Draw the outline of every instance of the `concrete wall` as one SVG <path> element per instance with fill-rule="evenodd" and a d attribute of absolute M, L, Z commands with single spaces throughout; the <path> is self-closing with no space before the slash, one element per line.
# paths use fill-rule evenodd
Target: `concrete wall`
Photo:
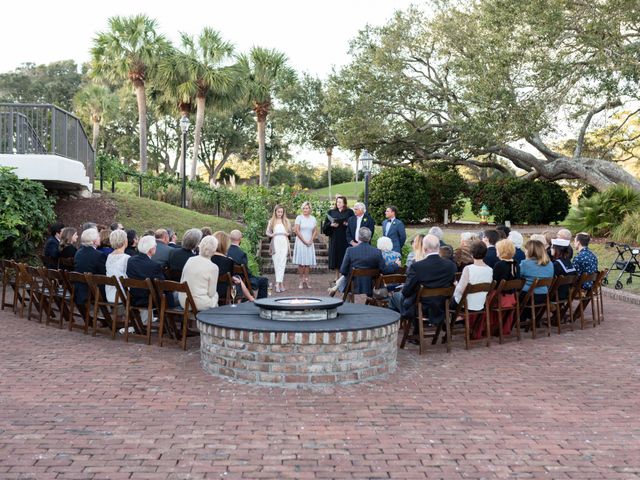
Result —
<path fill-rule="evenodd" d="M 80 161 L 73 160 L 56 155 L 23 154 L 0 154 L 0 166 L 12 167 L 16 168 L 15 173 L 21 178 L 26 178 L 43 182 L 49 188 L 65 190 L 92 192 L 92 187 L 86 174 L 84 165 Z"/>

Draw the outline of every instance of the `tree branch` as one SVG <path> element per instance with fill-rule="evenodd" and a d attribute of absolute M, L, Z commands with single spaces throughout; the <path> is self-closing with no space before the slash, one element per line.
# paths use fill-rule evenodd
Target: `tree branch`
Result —
<path fill-rule="evenodd" d="M 574 150 L 573 157 L 575 159 L 581 157 L 584 144 L 585 135 L 593 116 L 602 111 L 609 108 L 613 108 L 621 106 L 623 104 L 619 98 L 614 100 L 604 102 L 604 103 L 599 106 L 592 109 L 586 116 L 577 138 L 576 146 Z"/>
<path fill-rule="evenodd" d="M 552 150 L 547 146 L 545 144 L 537 133 L 529 137 L 526 138 L 527 142 L 533 146 L 539 151 L 549 160 L 554 160 L 562 156 L 562 155 Z"/>

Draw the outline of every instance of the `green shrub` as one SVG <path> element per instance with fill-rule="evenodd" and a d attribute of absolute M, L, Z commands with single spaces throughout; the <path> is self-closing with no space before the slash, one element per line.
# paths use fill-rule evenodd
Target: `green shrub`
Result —
<path fill-rule="evenodd" d="M 626 216 L 640 209 L 640 193 L 625 185 L 615 185 L 604 191 L 580 200 L 578 204 L 570 213 L 566 221 L 567 227 L 575 231 L 584 231 L 596 236 L 608 236 L 616 226 L 621 224 Z"/>
<path fill-rule="evenodd" d="M 11 168 L 0 167 L 0 219 L 0 258 L 18 258 L 34 254 L 36 246 L 41 243 L 47 232 L 48 226 L 54 222 L 55 218 L 53 207 L 54 201 L 47 196 L 45 188 L 41 183 L 24 179 L 20 179 L 13 173 Z"/>
<path fill-rule="evenodd" d="M 348 167 L 334 166 L 331 173 L 332 185 L 336 185 L 353 181 L 354 173 L 352 169 Z M 317 188 L 323 188 L 328 186 L 328 170 L 324 169 L 320 175 L 320 179 L 317 183 Z"/>
<path fill-rule="evenodd" d="M 412 169 L 404 168 L 384 169 L 380 174 L 373 176 L 370 184 L 369 203 L 368 210 L 378 225 L 385 219 L 384 212 L 387 205 L 395 205 L 398 209 L 398 218 L 407 223 L 418 223 L 428 215 L 431 188 L 425 175 Z"/>
<path fill-rule="evenodd" d="M 570 200 L 566 192 L 557 183 L 545 181 L 532 181 L 514 178 L 504 178 L 496 180 L 478 183 L 470 188 L 470 197 L 473 214 L 479 215 L 482 204 L 486 204 L 491 214 L 497 223 L 502 223 L 508 220 L 513 223 L 546 224 L 564 220 L 569 210 Z"/>
<path fill-rule="evenodd" d="M 612 236 L 615 241 L 636 245 L 640 245 L 640 210 L 632 213 L 627 214 L 621 224 L 613 229 Z"/>
<path fill-rule="evenodd" d="M 429 167 L 429 169 L 425 172 L 428 184 L 432 186 L 427 215 L 430 220 L 437 222 L 444 222 L 444 209 L 449 209 L 449 218 L 456 217 L 460 217 L 464 212 L 467 184 L 456 168 L 445 164 L 437 164 Z"/>

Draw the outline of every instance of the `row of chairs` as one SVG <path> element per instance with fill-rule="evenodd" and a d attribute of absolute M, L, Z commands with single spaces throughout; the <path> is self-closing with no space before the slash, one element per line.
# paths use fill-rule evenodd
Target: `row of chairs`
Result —
<path fill-rule="evenodd" d="M 421 287 L 416 296 L 415 310 L 418 318 L 418 333 L 410 334 L 412 320 L 403 318 L 401 327 L 402 337 L 400 347 L 404 348 L 409 338 L 419 342 L 419 354 L 426 352 L 427 340 L 436 345 L 441 334 L 445 333 L 444 341 L 451 352 L 452 338 L 455 334 L 463 334 L 466 349 L 476 343 L 485 343 L 490 346 L 492 333 L 497 335 L 502 345 L 506 336 L 515 335 L 519 342 L 523 329 L 531 332 L 531 336 L 535 339 L 540 328 L 546 327 L 546 335 L 550 337 L 553 323 L 559 335 L 565 329 L 573 330 L 579 318 L 581 330 L 587 325 L 585 312 L 591 304 L 591 322 L 594 327 L 604 320 L 602 284 L 608 270 L 591 274 L 571 275 L 534 280 L 527 293 L 521 296 L 522 289 L 525 283 L 525 279 L 468 285 L 455 309 L 451 305 L 455 286 L 433 289 Z M 382 275 L 378 269 L 354 269 L 348 277 L 342 300 L 349 302 L 354 302 L 354 285 L 357 277 L 368 277 L 374 279 L 374 292 L 387 285 L 400 285 L 406 282 L 406 274 Z M 422 300 L 435 297 L 443 299 L 446 321 L 437 326 L 427 327 Z M 468 296 L 480 292 L 487 294 L 483 308 L 478 311 L 469 310 Z M 388 299 L 367 297 L 366 304 L 384 307 L 388 307 Z M 547 293 L 542 301 L 533 294 L 537 287 L 546 287 Z M 592 288 L 587 290 L 581 288 L 585 282 L 593 282 Z M 509 303 L 502 301 L 506 294 L 513 301 Z M 474 338 L 474 333 L 480 333 L 482 338 Z M 566 296 L 561 295 L 563 291 L 569 291 Z"/>
<path fill-rule="evenodd" d="M 157 333 L 159 346 L 167 342 L 177 342 L 186 351 L 188 337 L 199 334 L 194 318 L 198 312 L 187 283 L 165 280 L 142 280 L 92 274 L 30 266 L 26 264 L 2 260 L 2 299 L 1 308 L 11 307 L 17 315 L 42 322 L 44 316 L 46 325 L 55 324 L 62 329 L 66 321 L 68 330 L 81 329 L 86 335 L 91 328 L 94 337 L 98 332 L 108 334 L 114 340 L 121 328 L 127 343 L 130 337 L 138 337 L 151 344 L 153 333 Z M 186 295 L 185 308 L 170 306 L 166 296 L 175 294 Z M 146 295 L 146 302 L 142 306 L 132 304 L 132 292 L 133 288 Z M 86 302 L 78 305 L 76 301 L 78 285 L 84 285 L 89 293 Z M 115 290 L 114 301 L 109 302 L 103 290 L 108 286 Z M 227 274 L 222 280 L 231 285 L 231 275 Z M 152 320 L 157 316 L 157 323 Z"/>

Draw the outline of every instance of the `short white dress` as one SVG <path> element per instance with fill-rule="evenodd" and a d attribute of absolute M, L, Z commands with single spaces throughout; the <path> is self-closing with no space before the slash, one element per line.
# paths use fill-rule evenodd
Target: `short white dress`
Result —
<path fill-rule="evenodd" d="M 298 236 L 296 236 L 293 253 L 292 263 L 302 266 L 312 266 L 316 265 L 316 257 L 314 244 L 309 245 L 305 245 Z M 317 222 L 314 216 L 310 215 L 307 218 L 303 215 L 298 215 L 295 221 L 295 225 L 299 225 L 300 230 L 300 234 L 306 241 L 310 241 L 313 236 L 313 230 L 317 227 Z"/>

